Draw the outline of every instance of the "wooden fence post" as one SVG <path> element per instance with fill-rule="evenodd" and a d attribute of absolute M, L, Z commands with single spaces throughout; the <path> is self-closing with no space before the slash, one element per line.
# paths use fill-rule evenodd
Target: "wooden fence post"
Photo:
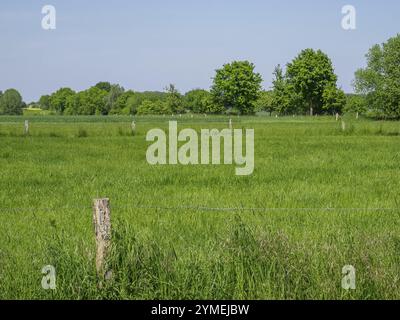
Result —
<path fill-rule="evenodd" d="M 29 121 L 27 120 L 25 120 L 24 125 L 24 131 L 25 135 L 28 135 L 29 133 Z"/>
<path fill-rule="evenodd" d="M 230 117 L 229 122 L 229 129 L 232 129 L 232 120 Z"/>
<path fill-rule="evenodd" d="M 96 243 L 96 266 L 97 272 L 99 276 L 104 276 L 106 271 L 105 268 L 105 263 L 108 252 L 110 246 L 111 236 L 111 212 L 109 204 L 109 199 L 105 198 L 100 199 L 95 199 L 93 203 L 93 220 L 95 233 Z"/>
<path fill-rule="evenodd" d="M 339 113 L 336 113 L 336 121 L 340 120 L 339 119 Z"/>

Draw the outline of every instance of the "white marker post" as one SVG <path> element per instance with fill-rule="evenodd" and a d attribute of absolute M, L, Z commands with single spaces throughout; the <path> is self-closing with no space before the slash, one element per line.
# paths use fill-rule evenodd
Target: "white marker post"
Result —
<path fill-rule="evenodd" d="M 25 120 L 24 127 L 24 131 L 25 135 L 28 135 L 29 133 L 29 121 L 27 120 Z"/>

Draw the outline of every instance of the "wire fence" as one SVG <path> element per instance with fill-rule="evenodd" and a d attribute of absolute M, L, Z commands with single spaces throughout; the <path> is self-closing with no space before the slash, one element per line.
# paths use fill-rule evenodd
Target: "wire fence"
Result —
<path fill-rule="evenodd" d="M 266 212 L 264 213 L 273 212 L 307 212 L 400 212 L 400 208 L 376 207 L 246 207 L 242 206 L 232 207 L 222 207 L 200 206 L 168 206 L 131 204 L 133 205 L 110 205 L 111 210 L 143 210 L 166 211 L 174 211 L 178 212 L 185 211 L 212 212 Z M 87 205 L 89 206 L 69 205 L 71 206 L 51 207 L 33 207 L 35 206 L 27 207 L 0 207 L 0 212 L 55 212 L 69 210 L 90 210 L 94 207 Z"/>

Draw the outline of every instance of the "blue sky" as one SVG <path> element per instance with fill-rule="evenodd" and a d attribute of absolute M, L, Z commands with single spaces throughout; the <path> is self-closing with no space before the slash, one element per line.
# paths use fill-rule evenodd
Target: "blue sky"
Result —
<path fill-rule="evenodd" d="M 329 0 L 245 0 L 180 0 L 112 1 L 64 0 L 30 1 L 2 0 L 0 4 L 0 89 L 17 88 L 27 102 L 38 99 L 42 94 L 47 94 L 65 86 L 78 90 L 86 89 L 99 81 L 109 81 L 134 90 L 161 90 L 169 83 L 175 83 L 182 93 L 194 88 L 209 88 L 216 68 L 233 60 L 249 60 L 256 65 L 256 70 L 262 74 L 265 88 L 270 88 L 274 66 L 278 64 L 284 65 L 291 60 L 304 48 L 323 49 L 331 58 L 339 78 L 339 85 L 347 92 L 352 91 L 351 82 L 356 69 L 365 65 L 364 55 L 373 44 L 381 43 L 400 32 L 400 0 L 349 0 L 345 1 Z M 341 28 L 341 7 L 347 4 L 355 5 L 357 12 L 357 31 L 346 31 Z M 57 30 L 48 31 L 41 29 L 41 8 L 47 4 L 54 5 L 57 11 Z"/>

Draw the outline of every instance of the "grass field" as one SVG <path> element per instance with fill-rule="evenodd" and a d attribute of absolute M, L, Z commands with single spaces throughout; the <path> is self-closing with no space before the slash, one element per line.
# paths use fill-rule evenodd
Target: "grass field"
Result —
<path fill-rule="evenodd" d="M 264 299 L 400 299 L 400 123 L 346 119 L 346 131 L 332 118 L 286 118 L 254 117 L 233 119 L 235 128 L 255 128 L 255 170 L 252 176 L 240 177 L 234 175 L 234 166 L 149 166 L 146 161 L 146 132 L 153 128 L 168 128 L 168 117 L 145 117 L 136 119 L 137 131 L 132 136 L 129 117 L 30 117 L 30 136 L 24 136 L 23 122 L 27 117 L 0 117 L 0 299 Z M 92 222 L 92 198 L 110 197 L 112 207 L 113 243 L 109 263 L 113 271 L 113 279 L 99 289 L 94 262 L 95 246 Z M 178 118 L 179 128 L 226 128 L 228 119 L 222 117 Z M 54 265 L 57 272 L 57 290 L 43 290 L 41 286 L 41 268 L 46 265 Z M 342 268 L 345 264 L 356 267 L 356 290 L 342 290 Z"/>

